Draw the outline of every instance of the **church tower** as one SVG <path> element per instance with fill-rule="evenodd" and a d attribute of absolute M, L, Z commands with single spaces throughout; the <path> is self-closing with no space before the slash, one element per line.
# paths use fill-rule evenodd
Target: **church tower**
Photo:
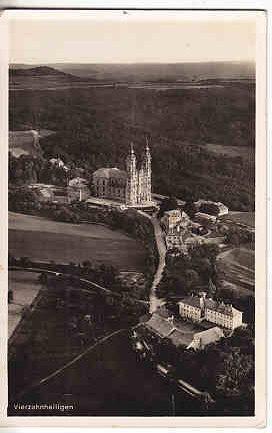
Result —
<path fill-rule="evenodd" d="M 131 205 L 133 206 L 137 204 L 137 186 L 138 182 L 137 167 L 136 168 L 137 163 L 136 158 L 133 147 L 133 146 L 132 142 L 131 145 L 130 152 L 126 159 L 127 183 L 126 181 L 126 203 L 127 205 Z"/>
<path fill-rule="evenodd" d="M 146 144 L 145 153 L 143 161 L 144 177 L 144 193 L 145 191 L 144 201 L 148 203 L 152 201 L 152 197 L 151 193 L 152 193 L 151 189 L 152 181 L 151 176 L 152 172 L 151 167 L 151 160 L 152 160 L 149 146 L 148 141 L 148 139 L 146 139 Z"/>

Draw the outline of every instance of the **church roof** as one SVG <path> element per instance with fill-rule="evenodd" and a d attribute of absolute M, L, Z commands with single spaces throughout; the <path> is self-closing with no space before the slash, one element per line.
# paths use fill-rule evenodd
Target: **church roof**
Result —
<path fill-rule="evenodd" d="M 94 177 L 111 178 L 121 178 L 125 179 L 127 178 L 127 174 L 126 172 L 115 167 L 113 168 L 101 168 L 95 171 L 93 174 Z"/>

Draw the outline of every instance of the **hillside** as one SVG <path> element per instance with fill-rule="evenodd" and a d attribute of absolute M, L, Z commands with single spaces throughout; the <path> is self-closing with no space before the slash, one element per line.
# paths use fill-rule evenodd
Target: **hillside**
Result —
<path fill-rule="evenodd" d="M 36 66 L 38 67 L 26 68 L 9 68 L 9 76 L 10 90 L 15 89 L 21 90 L 26 88 L 35 89 L 40 89 L 49 88 L 53 86 L 56 87 L 73 84 L 83 80 L 69 73 L 64 72 L 51 67 L 45 66 Z"/>
<path fill-rule="evenodd" d="M 30 68 L 24 68 L 20 69 L 14 68 L 10 68 L 9 71 L 10 78 L 15 77 L 40 77 L 47 76 L 45 77 L 52 76 L 63 77 L 73 79 L 79 79 L 73 75 L 48 66 L 36 66 L 38 67 Z"/>

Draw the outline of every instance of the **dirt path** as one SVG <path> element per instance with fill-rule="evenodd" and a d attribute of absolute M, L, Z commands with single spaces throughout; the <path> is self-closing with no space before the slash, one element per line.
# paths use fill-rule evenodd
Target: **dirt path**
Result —
<path fill-rule="evenodd" d="M 164 300 L 157 297 L 156 288 L 160 282 L 162 277 L 165 266 L 166 248 L 161 227 L 158 219 L 157 215 L 151 216 L 141 211 L 137 211 L 142 215 L 148 218 L 152 222 L 154 229 L 154 233 L 158 252 L 159 258 L 159 263 L 155 274 L 153 280 L 150 292 L 149 303 L 149 312 L 152 313 L 161 305 L 164 303 Z"/>
<path fill-rule="evenodd" d="M 156 288 L 160 282 L 162 277 L 165 266 L 166 248 L 161 227 L 157 218 L 158 217 L 152 217 L 151 220 L 153 225 L 159 257 L 159 262 L 157 270 L 154 277 L 151 289 L 150 296 L 150 306 L 149 310 L 152 314 L 158 307 L 164 303 L 163 299 L 158 298 L 156 292 Z"/>

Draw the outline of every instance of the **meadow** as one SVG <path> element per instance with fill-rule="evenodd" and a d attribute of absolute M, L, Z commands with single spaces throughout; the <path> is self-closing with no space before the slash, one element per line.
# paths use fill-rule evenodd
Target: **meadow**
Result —
<path fill-rule="evenodd" d="M 58 263 L 67 263 L 72 262 L 79 263 L 88 260 L 96 264 L 102 264 L 112 265 L 122 271 L 142 271 L 145 265 L 146 253 L 144 248 L 140 243 L 121 232 L 112 230 L 106 226 L 94 224 L 73 224 L 51 221 L 44 218 L 14 213 L 10 212 L 9 217 L 9 253 L 16 257 L 21 257 L 23 256 L 42 261 L 49 261 L 53 260 Z"/>
<path fill-rule="evenodd" d="M 233 289 L 240 292 L 239 293 L 240 296 L 244 296 L 254 294 L 255 277 L 254 270 L 254 251 L 250 249 L 244 248 L 234 248 L 225 252 L 224 252 L 219 256 L 218 267 L 219 275 L 222 271 L 224 274 L 224 279 L 226 282 L 231 284 Z"/>

